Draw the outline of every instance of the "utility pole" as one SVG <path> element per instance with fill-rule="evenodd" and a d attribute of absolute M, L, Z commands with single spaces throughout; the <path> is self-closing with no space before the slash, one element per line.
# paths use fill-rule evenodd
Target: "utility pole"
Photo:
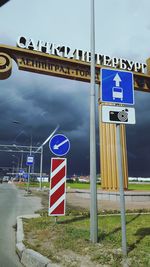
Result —
<path fill-rule="evenodd" d="M 29 163 L 28 170 L 28 176 L 27 189 L 27 193 L 29 193 L 29 189 L 30 179 L 31 165 Z M 30 157 L 31 155 L 32 147 L 32 143 L 30 146 Z"/>
<path fill-rule="evenodd" d="M 95 96 L 95 19 L 94 4 L 94 0 L 91 0 L 91 81 L 90 102 L 90 190 L 91 194 L 90 207 L 90 240 L 94 243 L 96 243 L 98 239 L 98 226 L 97 207 L 97 194 L 96 173 L 96 126 L 95 117 L 96 117 Z"/>
<path fill-rule="evenodd" d="M 42 190 L 42 176 L 43 162 L 43 146 L 41 146 L 41 152 L 40 165 L 40 190 Z"/>

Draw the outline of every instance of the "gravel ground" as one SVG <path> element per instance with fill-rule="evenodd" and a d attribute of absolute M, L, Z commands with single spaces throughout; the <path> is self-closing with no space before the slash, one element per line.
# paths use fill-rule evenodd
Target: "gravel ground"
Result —
<path fill-rule="evenodd" d="M 88 209 L 90 209 L 90 198 L 84 197 L 84 194 L 78 193 L 71 189 L 67 189 L 67 203 L 73 206 L 80 207 Z M 120 210 L 120 203 L 116 201 L 104 200 L 98 200 L 97 202 L 98 206 L 98 210 Z M 126 209 L 129 210 L 150 209 L 150 202 L 148 201 L 142 202 L 138 201 L 140 202 L 126 202 Z"/>

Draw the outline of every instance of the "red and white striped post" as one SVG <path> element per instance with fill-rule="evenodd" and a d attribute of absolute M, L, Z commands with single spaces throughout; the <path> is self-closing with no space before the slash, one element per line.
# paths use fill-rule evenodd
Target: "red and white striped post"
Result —
<path fill-rule="evenodd" d="M 48 215 L 51 216 L 60 216 L 65 215 L 65 211 L 66 187 L 66 175 L 67 163 L 67 159 L 65 158 L 51 158 L 51 168 L 50 183 L 49 202 L 49 210 Z"/>

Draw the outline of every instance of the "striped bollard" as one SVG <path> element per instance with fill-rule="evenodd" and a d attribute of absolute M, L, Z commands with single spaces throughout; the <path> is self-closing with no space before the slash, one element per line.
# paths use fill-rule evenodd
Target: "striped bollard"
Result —
<path fill-rule="evenodd" d="M 66 174 L 67 162 L 66 158 L 51 158 L 51 167 L 50 182 L 49 201 L 49 210 L 48 215 L 51 216 L 60 216 L 65 215 L 65 211 L 66 187 Z"/>

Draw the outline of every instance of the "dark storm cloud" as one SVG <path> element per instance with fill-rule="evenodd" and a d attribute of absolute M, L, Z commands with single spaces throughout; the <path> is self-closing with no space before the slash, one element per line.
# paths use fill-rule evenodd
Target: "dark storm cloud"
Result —
<path fill-rule="evenodd" d="M 15 66 L 15 70 L 9 79 L 1 82 L 1 87 L 0 96 L 1 100 L 0 107 L 0 114 L 2 114 L 0 121 L 0 137 L 1 143 L 8 144 L 13 144 L 14 143 L 22 145 L 24 144 L 29 145 L 32 134 L 32 144 L 34 145 L 42 143 L 56 127 L 56 125 L 60 124 L 59 132 L 67 135 L 71 143 L 71 150 L 68 159 L 69 165 L 68 167 L 69 173 L 80 173 L 89 174 L 89 118 L 90 96 L 90 88 L 89 84 L 79 82 L 33 74 L 18 71 Z M 45 149 L 46 154 L 44 162 L 49 167 L 49 158 L 50 152 L 47 145 Z M 12 123 L 16 121 L 19 123 Z"/>
<path fill-rule="evenodd" d="M 136 125 L 134 126 L 127 126 L 127 138 L 128 158 L 129 170 L 129 174 L 133 176 L 150 176 L 150 163 L 149 165 L 150 159 L 150 95 L 149 93 L 141 92 L 136 92 L 135 95 L 135 101 L 136 121 Z"/>
<path fill-rule="evenodd" d="M 2 120 L 6 122 L 16 120 L 20 122 L 24 125 L 32 126 L 33 129 L 37 129 L 39 130 L 49 124 L 49 128 L 52 128 L 58 124 L 59 124 L 65 128 L 65 131 L 69 131 L 74 130 L 81 127 L 87 119 L 89 107 L 89 103 L 88 99 L 89 93 L 84 87 L 81 83 L 68 81 L 61 78 L 61 83 L 58 79 L 43 77 L 36 77 L 37 79 L 33 78 L 30 83 L 29 83 L 24 80 L 24 76 L 21 75 L 20 82 L 19 80 L 17 84 L 13 83 L 13 79 L 6 82 L 3 81 L 3 89 L 1 92 L 1 98 L 0 111 L 3 112 L 3 118 Z"/>
<path fill-rule="evenodd" d="M 90 95 L 90 86 L 89 84 L 41 75 L 20 71 L 17 68 L 16 64 L 14 63 L 12 76 L 8 80 L 1 81 L 0 98 L 0 142 L 6 144 L 12 144 L 29 145 L 31 141 L 31 135 L 33 145 L 39 145 L 44 141 L 55 128 L 58 123 L 60 125 L 59 132 L 67 135 L 71 142 L 71 149 L 68 155 L 68 170 L 69 174 L 77 173 L 81 174 L 89 174 L 89 117 Z M 136 125 L 132 126 L 128 125 L 126 128 L 129 172 L 129 176 L 150 176 L 150 143 L 149 139 L 150 133 L 150 93 L 135 92 Z M 47 145 L 45 148 L 44 165 L 45 170 L 49 170 L 51 154 Z M 97 123 L 97 169 L 99 173 L 99 149 L 98 120 Z M 1 157 L 1 162 L 8 157 L 8 155 Z M 132 54 L 128 54 L 126 58 L 132 58 Z M 18 124 L 12 123 L 18 120 Z M 98 106 L 96 109 L 98 114 Z"/>
<path fill-rule="evenodd" d="M 22 72 L 15 69 L 11 77 L 7 80 L 1 81 L 0 100 L 0 112 L 1 116 L 0 123 L 0 135 L 1 143 L 5 143 L 13 144 L 13 143 L 29 145 L 32 137 L 33 145 L 41 144 L 55 128 L 58 123 L 60 126 L 58 132 L 66 134 L 71 142 L 71 149 L 68 155 L 68 170 L 69 174 L 78 173 L 89 174 L 89 115 L 90 93 L 90 85 L 85 83 L 50 77 Z M 129 172 L 129 176 L 150 176 L 150 169 L 149 165 L 150 159 L 150 144 L 149 140 L 150 132 L 150 93 L 135 92 L 136 125 L 132 126 L 128 125 L 126 128 Z M 49 169 L 51 154 L 47 145 L 45 148 L 44 164 L 44 168 Z M 99 148 L 98 125 L 97 120 L 97 168 L 99 172 Z M 18 124 L 13 123 L 13 121 L 18 121 Z"/>

